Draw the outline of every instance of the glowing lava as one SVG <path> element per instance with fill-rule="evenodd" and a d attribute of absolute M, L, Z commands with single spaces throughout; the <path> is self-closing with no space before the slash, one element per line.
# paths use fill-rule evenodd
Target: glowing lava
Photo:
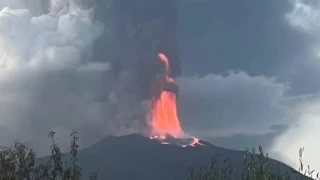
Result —
<path fill-rule="evenodd" d="M 195 147 L 197 144 L 202 145 L 204 145 L 200 143 L 198 138 L 193 137 L 193 142 L 191 142 L 191 143 L 187 145 L 183 145 L 182 147 L 185 147 L 190 146 Z"/>
<path fill-rule="evenodd" d="M 159 99 L 158 99 L 154 102 L 152 118 L 152 130 L 153 130 L 152 134 L 156 135 L 165 136 L 166 134 L 170 134 L 172 136 L 177 138 L 181 133 L 181 129 L 179 120 L 177 114 L 176 103 L 176 99 L 175 94 L 171 92 L 163 91 L 163 93 L 162 91 Z"/>
<path fill-rule="evenodd" d="M 174 82 L 173 78 L 170 77 L 170 68 L 169 64 L 168 59 L 164 54 L 160 53 L 158 55 L 159 59 L 165 64 L 164 72 L 159 74 L 156 79 L 156 82 L 160 89 L 160 96 L 152 99 L 151 125 L 151 135 L 150 139 L 156 139 L 162 142 L 162 144 L 171 144 L 166 141 L 168 135 L 176 139 L 184 136 L 180 123 L 177 112 L 177 108 L 176 97 L 177 92 L 173 91 L 173 92 L 167 90 L 164 87 L 169 85 L 178 87 Z M 194 147 L 197 144 L 202 145 L 197 138 L 193 137 L 188 142 L 181 145 L 183 147 L 190 146 Z"/>
<path fill-rule="evenodd" d="M 160 96 L 156 98 L 153 98 L 152 107 L 152 115 L 151 120 L 152 132 L 151 132 L 154 137 L 161 136 L 159 137 L 164 137 L 168 134 L 176 138 L 180 135 L 182 131 L 181 128 L 177 113 L 176 99 L 176 95 L 172 92 L 167 91 L 163 90 L 164 84 L 169 83 L 174 83 L 174 80 L 171 78 L 169 76 L 170 69 L 167 57 L 163 54 L 159 54 L 158 56 L 160 60 L 164 62 L 165 68 L 164 72 L 158 75 L 156 81 L 160 86 Z"/>

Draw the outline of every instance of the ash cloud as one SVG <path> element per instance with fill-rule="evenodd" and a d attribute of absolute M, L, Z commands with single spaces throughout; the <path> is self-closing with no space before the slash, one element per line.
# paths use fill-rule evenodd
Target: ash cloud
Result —
<path fill-rule="evenodd" d="M 212 141 L 233 148 L 244 150 L 245 146 L 262 145 L 271 156 L 288 164 L 297 169 L 299 161 L 298 156 L 299 148 L 304 147 L 304 163 L 316 170 L 320 170 L 317 140 L 319 136 L 319 85 L 318 81 L 319 73 L 319 24 L 320 20 L 319 1 L 313 0 L 289 0 L 290 6 L 285 16 L 281 16 L 284 24 L 289 25 L 291 31 L 302 37 L 299 41 L 295 40 L 293 45 L 298 48 L 287 52 L 288 56 L 278 64 L 284 64 L 279 69 L 282 73 L 274 74 L 278 77 L 290 71 L 285 80 L 291 83 L 286 83 L 264 76 L 251 76 L 243 72 L 233 72 L 223 76 L 216 74 L 211 74 L 200 77 L 184 77 L 177 80 L 180 86 L 181 94 L 179 101 L 179 109 L 182 125 L 195 135 L 211 137 Z M 243 57 L 237 54 L 238 58 L 231 59 L 242 63 Z M 235 142 L 243 141 L 243 146 L 235 145 Z M 282 129 L 273 129 L 274 125 L 282 126 Z M 257 68 L 262 75 L 261 65 Z M 253 142 L 258 139 L 263 142 Z M 282 43 L 288 44 L 287 40 Z M 307 92 L 309 94 L 298 94 Z M 230 52 L 234 52 L 232 48 Z"/>
<path fill-rule="evenodd" d="M 108 134 L 118 135 L 140 131 L 141 124 L 144 120 L 142 107 L 134 95 L 120 90 L 128 88 L 126 82 L 130 82 L 124 71 L 123 79 L 115 79 L 110 71 L 110 65 L 105 62 L 97 62 L 92 60 L 92 50 L 94 42 L 100 37 L 105 28 L 102 23 L 93 19 L 93 8 L 83 9 L 80 2 L 52 0 L 47 14 L 36 14 L 43 11 L 42 5 L 35 6 L 36 0 L 31 4 L 12 1 L 1 1 L 0 22 L 0 111 L 1 118 L 0 123 L 0 145 L 10 145 L 13 141 L 26 142 L 30 147 L 34 148 L 39 155 L 43 155 L 49 152 L 49 143 L 47 135 L 51 129 L 57 132 L 57 141 L 61 146 L 63 150 L 67 150 L 69 143 L 67 138 L 72 129 L 79 131 L 81 147 L 86 147 Z"/>
<path fill-rule="evenodd" d="M 234 149 L 243 150 L 247 147 L 262 145 L 265 151 L 269 153 L 271 157 L 282 161 L 297 169 L 299 163 L 298 154 L 299 148 L 305 147 L 304 162 L 314 169 L 319 170 L 319 157 L 317 153 L 319 147 L 316 142 L 319 135 L 318 131 L 319 127 L 319 92 L 305 95 L 289 96 L 290 85 L 282 83 L 273 78 L 269 78 L 265 76 L 251 76 L 244 72 L 232 72 L 225 76 L 214 74 L 210 74 L 203 77 L 182 77 L 177 79 L 181 92 L 178 101 L 178 108 L 182 126 L 185 131 L 221 146 Z"/>
<path fill-rule="evenodd" d="M 270 127 L 274 125 L 288 124 L 288 107 L 284 104 L 285 94 L 290 87 L 285 84 L 279 82 L 274 78 L 270 78 L 263 76 L 251 76 L 244 72 L 238 72 L 234 71 L 225 76 L 217 74 L 209 74 L 203 77 L 182 77 L 177 79 L 180 88 L 179 107 L 179 112 L 184 129 L 201 137 L 210 136 L 230 136 L 243 133 L 252 135 L 269 133 L 273 131 Z M 245 144 L 241 149 L 245 148 Z"/>
<path fill-rule="evenodd" d="M 296 167 L 299 167 L 298 154 L 298 149 L 304 147 L 305 149 L 303 156 L 304 164 L 310 165 L 311 168 L 316 170 L 316 171 L 320 169 L 319 161 L 320 157 L 318 153 L 319 146 L 317 142 L 319 135 L 319 130 L 320 126 L 319 121 L 320 116 L 319 114 L 320 106 L 319 90 L 315 92 L 291 98 L 292 113 L 295 114 L 295 121 L 286 132 L 276 138 L 275 142 L 273 143 L 272 150 L 278 154 L 280 159 Z M 320 43 L 319 34 L 320 28 L 319 24 L 320 20 L 320 1 L 304 0 L 289 0 L 292 6 L 292 10 L 286 14 L 286 21 L 291 25 L 293 29 L 297 30 L 303 34 L 309 41 L 309 56 L 301 60 L 313 68 L 306 69 L 313 72 L 312 76 L 304 76 L 304 82 L 308 81 L 311 84 L 319 85 L 318 81 L 320 64 L 319 65 L 320 55 L 319 57 Z M 301 74 L 304 75 L 306 71 L 304 69 L 300 69 Z"/>

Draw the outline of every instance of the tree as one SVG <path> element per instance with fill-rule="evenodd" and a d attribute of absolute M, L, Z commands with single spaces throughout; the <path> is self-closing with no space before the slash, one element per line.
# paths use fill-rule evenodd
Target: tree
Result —
<path fill-rule="evenodd" d="M 55 132 L 51 131 L 49 134 L 49 139 L 50 137 L 52 143 L 51 148 L 51 156 L 47 162 L 36 165 L 36 153 L 31 149 L 29 150 L 24 144 L 16 142 L 13 148 L 4 147 L 0 147 L 0 180 L 80 180 L 82 176 L 81 175 L 82 169 L 78 166 L 77 161 L 78 163 L 77 155 L 79 146 L 77 143 L 78 139 L 77 132 L 73 131 L 70 135 L 71 139 L 70 150 L 70 157 L 69 161 L 63 162 L 62 158 L 62 154 L 59 147 L 54 138 Z M 92 173 L 89 178 L 91 180 L 97 180 L 97 173 Z"/>

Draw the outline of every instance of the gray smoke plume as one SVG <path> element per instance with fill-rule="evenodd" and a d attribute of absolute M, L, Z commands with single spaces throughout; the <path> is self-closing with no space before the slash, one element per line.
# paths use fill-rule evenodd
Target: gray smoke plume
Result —
<path fill-rule="evenodd" d="M 24 1 L 20 0 L 0 0 L 0 59 L 0 145 L 9 145 L 16 141 L 25 142 L 40 155 L 46 154 L 49 150 L 49 142 L 47 135 L 50 130 L 57 131 L 57 141 L 63 150 L 67 150 L 69 143 L 69 134 L 73 129 L 79 132 L 81 147 L 85 147 L 97 141 L 108 134 L 119 135 L 134 132 L 140 132 L 144 122 L 144 113 L 139 99 L 130 90 L 132 83 L 130 71 L 121 71 L 120 77 L 116 79 L 111 72 L 109 62 L 94 61 L 93 54 L 93 45 L 109 27 L 98 21 L 94 20 L 94 9 L 83 6 L 82 2 L 70 0 L 52 0 L 46 4 L 41 0 Z"/>

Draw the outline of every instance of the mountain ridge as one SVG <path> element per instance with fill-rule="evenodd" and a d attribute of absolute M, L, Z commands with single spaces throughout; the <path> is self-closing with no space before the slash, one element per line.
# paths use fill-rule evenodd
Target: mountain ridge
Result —
<path fill-rule="evenodd" d="M 185 180 L 189 177 L 188 168 L 199 168 L 209 164 L 213 156 L 218 159 L 223 163 L 227 159 L 233 166 L 237 168 L 231 177 L 231 179 L 241 179 L 242 171 L 244 167 L 244 161 L 245 151 L 240 151 L 222 148 L 213 145 L 205 141 L 201 141 L 199 142 L 205 146 L 198 145 L 194 147 L 182 147 L 172 144 L 163 144 L 156 140 L 152 140 L 139 134 L 129 134 L 131 135 L 119 136 L 108 136 L 90 147 L 78 151 L 79 166 L 83 169 L 83 177 L 88 177 L 92 171 L 98 173 L 98 179 L 127 180 L 127 179 L 148 180 Z M 287 171 L 293 171 L 290 167 L 281 162 L 272 159 L 268 159 L 272 165 L 280 165 L 276 168 L 282 172 Z M 293 172 L 290 174 L 293 176 L 301 176 Z M 48 158 L 41 158 L 39 162 Z M 67 159 L 68 155 L 63 157 Z"/>

